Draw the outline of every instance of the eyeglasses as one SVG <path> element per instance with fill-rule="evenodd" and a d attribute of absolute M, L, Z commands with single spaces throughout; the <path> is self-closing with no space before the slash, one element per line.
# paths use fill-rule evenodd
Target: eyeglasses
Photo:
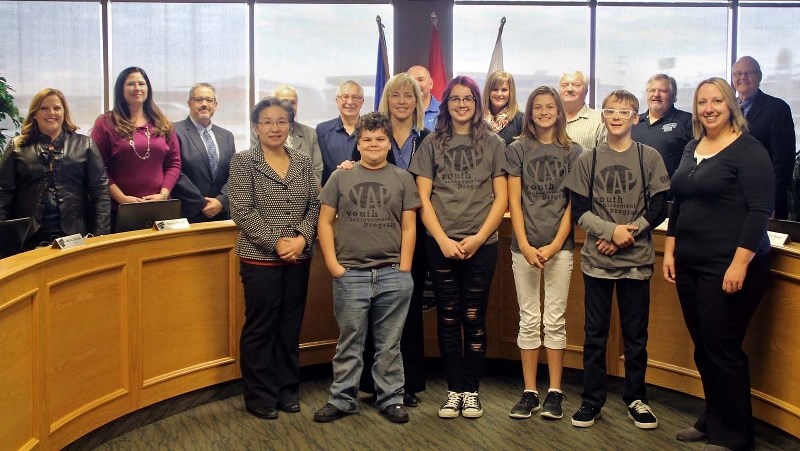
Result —
<path fill-rule="evenodd" d="M 477 99 L 473 96 L 466 96 L 462 98 L 455 96 L 450 96 L 447 100 L 450 104 L 457 105 L 463 103 L 468 105 L 473 104 L 476 100 Z"/>
<path fill-rule="evenodd" d="M 364 97 L 360 95 L 354 95 L 344 94 L 342 95 L 338 95 L 337 98 L 346 102 L 350 100 L 354 101 L 355 102 L 360 101 L 364 99 Z"/>
<path fill-rule="evenodd" d="M 610 119 L 617 116 L 623 119 L 630 119 L 635 111 L 628 109 L 614 109 L 606 108 L 602 110 L 602 114 L 604 118 Z"/>
<path fill-rule="evenodd" d="M 257 122 L 258 125 L 263 126 L 268 129 L 272 128 L 274 124 L 275 125 L 279 128 L 285 128 L 289 127 L 290 123 L 286 120 L 282 120 L 274 121 L 266 120 L 268 121 L 261 121 Z"/>
<path fill-rule="evenodd" d="M 208 103 L 210 104 L 216 102 L 216 99 L 212 97 L 193 97 L 189 99 L 194 102 L 201 103 Z"/>
<path fill-rule="evenodd" d="M 762 72 L 758 71 L 737 71 L 732 73 L 733 77 L 738 78 L 748 77 L 749 78 L 753 76 L 758 75 Z"/>

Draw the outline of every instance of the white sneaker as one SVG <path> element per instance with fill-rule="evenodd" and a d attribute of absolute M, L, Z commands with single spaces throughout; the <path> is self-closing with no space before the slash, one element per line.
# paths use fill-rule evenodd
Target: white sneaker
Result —
<path fill-rule="evenodd" d="M 454 418 L 458 417 L 461 413 L 462 403 L 462 394 L 452 391 L 448 391 L 447 399 L 443 405 L 440 408 L 437 415 L 441 418 Z"/>
<path fill-rule="evenodd" d="M 480 418 L 483 414 L 483 410 L 480 402 L 478 392 L 465 392 L 461 394 L 463 401 L 461 413 L 465 418 Z"/>

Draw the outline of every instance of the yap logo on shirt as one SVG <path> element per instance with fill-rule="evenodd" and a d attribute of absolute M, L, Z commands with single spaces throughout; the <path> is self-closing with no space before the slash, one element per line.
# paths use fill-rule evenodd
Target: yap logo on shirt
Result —
<path fill-rule="evenodd" d="M 530 160 L 526 168 L 526 174 L 530 180 L 539 185 L 550 184 L 557 182 L 563 177 L 566 172 L 566 166 L 562 159 L 545 156 Z"/>
<path fill-rule="evenodd" d="M 356 185 L 349 191 L 349 200 L 355 205 L 362 209 L 368 210 L 376 209 L 384 207 L 391 197 L 388 189 L 382 184 L 375 182 L 364 182 Z"/>
<path fill-rule="evenodd" d="M 460 145 L 448 150 L 444 154 L 444 158 L 445 164 L 455 172 L 468 172 L 474 169 L 482 162 L 483 158 L 482 154 L 475 149 L 474 147 L 466 145 Z"/>
<path fill-rule="evenodd" d="M 596 177 L 595 182 L 598 187 L 608 194 L 625 194 L 634 188 L 637 183 L 637 177 L 635 173 L 624 166 L 618 165 L 614 165 L 606 168 L 599 172 Z"/>

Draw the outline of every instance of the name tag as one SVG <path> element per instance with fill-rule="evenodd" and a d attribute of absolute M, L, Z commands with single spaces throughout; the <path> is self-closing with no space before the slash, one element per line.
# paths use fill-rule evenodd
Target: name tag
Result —
<path fill-rule="evenodd" d="M 175 230 L 186 229 L 190 228 L 190 224 L 186 218 L 178 218 L 180 219 L 175 219 L 155 221 L 154 226 L 154 230 L 162 231 L 167 230 Z"/>
<path fill-rule="evenodd" d="M 59 238 L 53 241 L 52 249 L 68 249 L 85 244 L 85 240 L 83 236 L 79 233 Z"/>
<path fill-rule="evenodd" d="M 788 234 L 775 232 L 771 231 L 768 231 L 768 236 L 771 246 L 783 246 L 790 242 Z"/>

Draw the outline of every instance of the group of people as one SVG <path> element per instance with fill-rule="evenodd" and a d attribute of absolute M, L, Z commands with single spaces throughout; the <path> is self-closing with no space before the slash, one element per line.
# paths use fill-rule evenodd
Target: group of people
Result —
<path fill-rule="evenodd" d="M 768 218 L 785 214 L 789 147 L 794 148 L 794 130 L 787 104 L 760 91 L 761 72 L 755 59 L 744 57 L 734 64 L 732 85 L 719 77 L 701 81 L 694 94 L 692 114 L 674 109 L 678 85 L 672 77 L 657 73 L 646 82 L 647 111 L 640 115 L 638 98 L 626 90 L 613 91 L 596 111 L 586 106 L 587 82 L 581 71 L 563 74 L 557 87 L 535 88 L 521 110 L 512 74 L 502 71 L 490 74 L 482 91 L 470 77 L 458 76 L 448 83 L 441 102 L 432 96 L 433 81 L 425 68 L 417 65 L 387 81 L 378 112 L 361 115 L 364 91 L 354 80 L 339 84 L 335 99 L 341 115 L 314 128 L 296 122 L 298 92 L 285 84 L 257 103 L 250 116 L 253 133 L 250 150 L 235 153 L 232 134 L 210 122 L 218 104 L 213 86 L 199 82 L 189 92 L 189 117 L 173 125 L 156 106 L 148 77 L 142 68 L 128 67 L 117 77 L 113 110 L 97 118 L 90 138 L 76 133 L 63 93 L 50 88 L 36 94 L 21 131 L 0 158 L 0 220 L 26 216 L 36 220 L 28 245 L 70 233 L 110 233 L 117 205 L 180 197 L 185 216 L 195 221 L 233 218 L 240 231 L 236 246 L 245 298 L 245 322 L 240 339 L 245 408 L 258 417 L 275 420 L 281 412 L 299 412 L 299 338 L 316 240 L 333 280 L 333 312 L 340 330 L 329 401 L 313 415 L 316 422 L 334 421 L 358 410 L 358 389 L 374 393 L 370 400 L 390 422 L 405 423 L 425 386 L 421 296 L 427 276 L 432 280 L 437 312 L 438 343 L 448 388 L 438 416 L 477 418 L 484 415 L 479 392 L 487 348 L 486 309 L 498 253 L 498 227 L 508 209 L 512 226 L 512 265 L 520 312 L 519 346 L 525 388 L 508 416 L 526 419 L 539 410 L 545 419 L 563 418 L 561 381 L 566 343 L 565 313 L 573 265 L 573 223 L 587 231 L 580 258 L 585 290 L 584 386 L 581 406 L 570 418 L 574 427 L 592 427 L 606 401 L 606 351 L 613 290 L 617 292 L 625 352 L 624 402 L 635 427 L 658 428 L 658 421 L 647 401 L 645 380 L 650 291 L 655 259 L 651 230 L 669 217 L 662 272 L 667 281 L 675 282 L 705 391 L 706 408 L 695 424 L 676 433 L 680 441 L 708 440 L 708 450 L 753 448 L 747 358 L 741 347 L 749 322 L 765 290 L 769 269 Z M 541 403 L 536 385 L 540 348 L 545 347 L 550 383 Z"/>

